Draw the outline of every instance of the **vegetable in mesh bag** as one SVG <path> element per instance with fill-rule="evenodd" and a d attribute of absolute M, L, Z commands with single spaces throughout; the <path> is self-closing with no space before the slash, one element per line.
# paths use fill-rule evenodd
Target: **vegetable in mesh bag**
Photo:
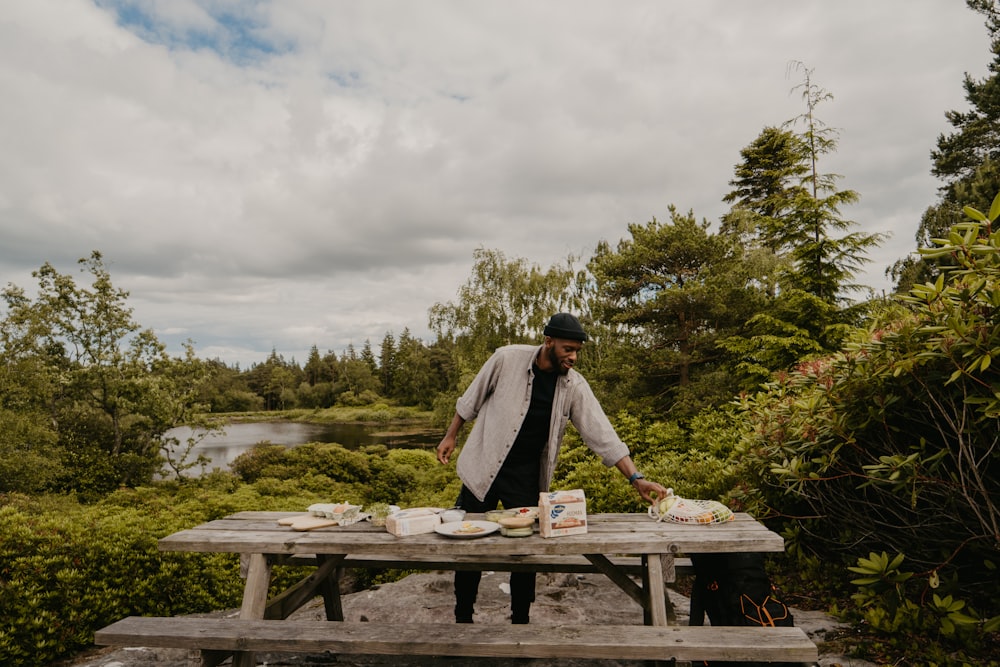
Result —
<path fill-rule="evenodd" d="M 672 488 L 667 488 L 667 495 L 652 504 L 648 511 L 649 516 L 659 521 L 667 520 L 676 523 L 716 524 L 734 520 L 734 513 L 722 503 L 712 500 L 699 500 L 682 498 L 674 494 Z"/>

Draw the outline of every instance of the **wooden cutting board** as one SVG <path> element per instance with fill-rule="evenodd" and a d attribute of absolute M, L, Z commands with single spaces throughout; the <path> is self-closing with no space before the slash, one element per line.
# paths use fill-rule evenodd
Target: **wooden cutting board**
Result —
<path fill-rule="evenodd" d="M 307 531 L 332 526 L 338 525 L 338 520 L 322 517 L 306 516 L 298 518 L 290 524 L 291 528 L 298 531 Z"/>
<path fill-rule="evenodd" d="M 277 520 L 278 525 L 285 526 L 290 526 L 297 521 L 309 516 L 308 514 L 298 514 L 290 516 L 283 517 Z"/>

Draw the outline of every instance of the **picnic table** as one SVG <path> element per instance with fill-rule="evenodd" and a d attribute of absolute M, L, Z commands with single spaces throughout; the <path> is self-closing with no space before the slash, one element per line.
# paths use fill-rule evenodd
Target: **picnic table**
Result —
<path fill-rule="evenodd" d="M 239 619 L 129 617 L 97 632 L 96 643 L 113 645 L 185 647 L 200 651 L 201 665 L 215 665 L 231 656 L 236 667 L 255 665 L 253 651 L 366 653 L 375 654 L 563 658 L 574 657 L 645 660 L 763 660 L 796 663 L 816 661 L 817 649 L 800 628 L 720 628 L 669 625 L 672 618 L 665 585 L 674 581 L 676 559 L 683 554 L 719 552 L 782 552 L 783 539 L 747 514 L 737 513 L 733 521 L 708 526 L 654 521 L 645 514 L 588 514 L 586 533 L 549 538 L 534 535 L 514 538 L 495 533 L 474 539 L 458 539 L 434 533 L 397 537 L 367 522 L 300 532 L 278 522 L 295 512 L 242 512 L 161 538 L 158 548 L 168 552 L 227 552 L 241 555 L 246 579 Z M 643 607 L 644 626 L 560 626 L 559 632 L 540 626 L 428 624 L 406 624 L 385 628 L 376 623 L 343 622 L 339 581 L 345 567 L 425 569 L 600 571 Z M 310 574 L 269 601 L 272 566 L 285 563 L 315 565 Z M 316 596 L 323 596 L 327 621 L 290 621 L 289 615 Z"/>

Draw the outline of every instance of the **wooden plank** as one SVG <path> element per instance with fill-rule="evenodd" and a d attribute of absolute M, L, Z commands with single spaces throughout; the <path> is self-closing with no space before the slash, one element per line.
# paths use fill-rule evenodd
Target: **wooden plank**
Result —
<path fill-rule="evenodd" d="M 414 556 L 404 559 L 393 556 L 366 554 L 348 555 L 343 561 L 343 568 L 425 570 L 519 571 L 571 573 L 596 573 L 601 571 L 584 556 L 576 555 L 554 556 L 520 556 L 505 558 L 466 556 L 444 559 L 433 557 Z M 641 558 L 637 556 L 620 556 L 607 558 L 613 565 L 631 576 L 643 576 Z M 673 562 L 672 572 L 665 562 L 664 577 L 666 582 L 673 582 L 677 572 L 690 573 L 693 569 L 689 558 L 665 558 Z M 288 565 L 315 566 L 317 562 L 315 554 L 303 554 L 278 558 L 276 564 Z"/>
<path fill-rule="evenodd" d="M 643 556 L 647 572 L 643 588 L 647 592 L 648 600 L 644 607 L 648 612 L 650 624 L 654 626 L 667 626 L 667 613 L 665 605 L 665 593 L 663 571 L 663 565 L 660 555 Z"/>
<path fill-rule="evenodd" d="M 265 555 L 258 553 L 249 554 L 247 575 L 240 615 L 240 619 L 262 619 L 266 610 L 267 596 L 271 570 L 269 561 Z M 249 652 L 240 652 L 233 656 L 233 667 L 254 667 L 256 663 L 253 654 Z"/>
<path fill-rule="evenodd" d="M 473 540 L 456 540 L 433 533 L 399 538 L 385 532 L 377 533 L 346 532 L 332 533 L 336 528 L 322 529 L 305 533 L 288 530 L 256 531 L 204 529 L 198 528 L 184 530 L 159 540 L 159 548 L 164 551 L 220 552 L 261 552 L 271 554 L 324 553 L 354 553 L 404 555 L 491 555 L 495 556 L 522 555 L 555 555 L 597 553 L 620 554 L 662 553 L 666 554 L 745 551 L 756 552 L 779 552 L 784 550 L 784 538 L 772 532 L 705 527 L 678 527 L 684 529 L 655 533 L 633 532 L 591 533 L 546 539 L 538 536 L 513 539 L 495 535 Z"/>
<path fill-rule="evenodd" d="M 734 521 L 718 525 L 682 525 L 667 523 L 659 523 L 643 514 L 595 514 L 588 517 L 590 532 L 630 532 L 661 533 L 670 529 L 692 530 L 708 530 L 736 529 L 743 531 L 769 532 L 767 528 L 745 513 L 738 513 Z M 306 516 L 302 513 L 288 512 L 243 512 L 221 519 L 213 520 L 197 527 L 201 529 L 261 531 L 291 530 L 290 526 L 279 526 L 278 520 Z M 332 527 L 326 530 L 338 532 L 385 532 L 384 528 L 372 526 L 369 522 L 363 521 L 352 525 Z M 468 514 L 469 519 L 484 519 L 482 514 Z"/>
<path fill-rule="evenodd" d="M 372 623 L 305 621 L 252 621 L 232 619 L 129 617 L 96 632 L 95 643 L 102 645 L 151 646 L 223 651 L 324 652 L 382 655 L 415 655 L 522 658 L 561 658 L 639 660 L 705 660 L 813 662 L 818 659 L 817 648 L 800 628 L 770 628 L 691 626 L 591 626 L 580 625 L 538 626 L 427 624 L 399 624 L 388 627 Z"/>
<path fill-rule="evenodd" d="M 630 579 L 604 556 L 600 554 L 587 554 L 587 559 L 593 564 L 595 568 L 606 576 L 621 589 L 641 605 L 645 605 L 645 597 L 641 588 L 634 582 Z"/>
<path fill-rule="evenodd" d="M 241 618 L 259 619 L 263 617 L 266 605 L 270 576 L 270 564 L 263 554 L 255 553 L 249 555 L 249 563 L 247 578 L 240 614 Z"/>

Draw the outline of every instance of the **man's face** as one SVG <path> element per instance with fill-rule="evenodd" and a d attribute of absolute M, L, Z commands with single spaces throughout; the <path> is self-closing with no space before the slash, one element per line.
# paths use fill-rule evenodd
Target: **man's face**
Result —
<path fill-rule="evenodd" d="M 549 360 L 554 369 L 561 375 L 566 375 L 570 369 L 575 365 L 577 355 L 582 348 L 583 342 L 573 340 L 556 338 L 548 338 L 546 341 L 547 352 Z"/>

